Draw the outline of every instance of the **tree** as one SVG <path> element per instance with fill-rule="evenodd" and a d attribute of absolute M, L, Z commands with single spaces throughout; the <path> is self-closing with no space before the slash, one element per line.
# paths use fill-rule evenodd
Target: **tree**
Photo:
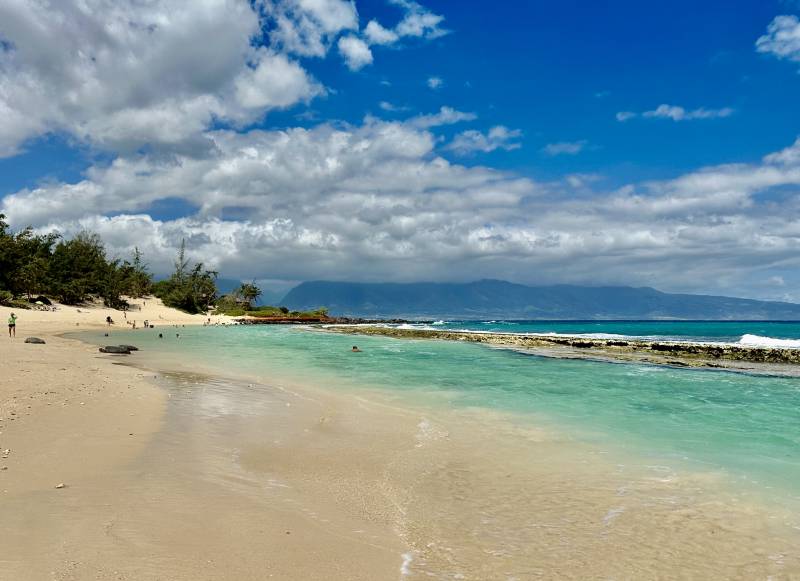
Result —
<path fill-rule="evenodd" d="M 117 269 L 116 265 L 111 265 L 107 262 L 103 245 L 98 235 L 85 232 L 81 232 L 72 239 L 67 241 L 63 240 L 56 245 L 49 266 L 49 275 L 54 293 L 64 304 L 76 304 L 85 300 L 89 294 L 102 295 L 108 295 L 109 268 Z"/>
<path fill-rule="evenodd" d="M 47 279 L 48 269 L 48 262 L 46 258 L 41 256 L 35 256 L 28 262 L 19 269 L 18 281 L 30 301 L 33 295 L 43 294 L 47 291 L 45 284 Z"/>
<path fill-rule="evenodd" d="M 50 260 L 53 246 L 58 239 L 58 235 L 53 233 L 44 235 L 36 235 L 31 228 L 26 228 L 15 235 L 10 229 L 4 215 L 0 214 L 0 289 L 5 289 L 15 294 L 39 292 L 46 284 L 46 265 Z"/>
<path fill-rule="evenodd" d="M 139 298 L 150 293 L 152 288 L 152 277 L 142 259 L 142 252 L 135 246 L 132 261 L 132 262 L 125 261 L 120 268 L 122 272 L 122 281 L 124 293 L 132 297 Z"/>
<path fill-rule="evenodd" d="M 102 297 L 106 305 L 118 308 L 125 305 L 121 295 L 141 296 L 150 290 L 152 280 L 139 250 L 135 249 L 132 263 L 107 260 L 104 245 L 97 234 L 82 232 L 71 239 L 64 239 L 57 233 L 37 234 L 29 227 L 15 234 L 10 228 L 4 215 L 0 214 L 0 290 L 5 291 L 4 297 L 26 294 L 29 300 L 36 294 L 55 296 L 65 304 L 76 304 L 94 296 Z"/>
<path fill-rule="evenodd" d="M 99 294 L 103 299 L 105 305 L 112 308 L 120 309 L 128 306 L 128 303 L 122 299 L 122 295 L 126 293 L 127 273 L 119 264 L 119 260 L 115 260 L 107 264 L 103 280 L 99 290 Z"/>
<path fill-rule="evenodd" d="M 183 283 L 185 279 L 185 274 L 189 264 L 189 261 L 185 257 L 185 238 L 182 237 L 181 244 L 175 264 L 175 272 L 173 275 L 177 282 Z"/>
<path fill-rule="evenodd" d="M 244 283 L 237 289 L 236 293 L 246 304 L 246 310 L 249 310 L 252 306 L 252 304 L 262 293 L 261 289 L 253 282 L 249 283 Z"/>
<path fill-rule="evenodd" d="M 153 287 L 154 293 L 168 306 L 180 309 L 190 313 L 206 312 L 216 299 L 217 295 L 216 280 L 218 272 L 205 269 L 203 263 L 196 263 L 192 270 L 188 271 L 189 262 L 185 255 L 185 242 L 183 239 L 175 263 L 175 270 L 168 280 L 157 282 Z"/>

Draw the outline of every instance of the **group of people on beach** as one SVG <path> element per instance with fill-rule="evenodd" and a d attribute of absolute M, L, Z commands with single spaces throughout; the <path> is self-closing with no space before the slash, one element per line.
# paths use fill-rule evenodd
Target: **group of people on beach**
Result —
<path fill-rule="evenodd" d="M 8 332 L 10 338 L 15 338 L 16 334 L 16 322 L 18 317 L 12 312 L 9 317 L 8 322 Z M 111 316 L 106 316 L 106 322 L 108 326 L 115 324 Z M 144 320 L 144 328 L 153 328 L 155 327 L 148 322 L 150 321 Z M 353 352 L 361 352 L 361 349 L 354 345 L 351 350 Z M 131 322 L 133 323 L 125 321 L 129 324 L 132 324 L 132 329 L 137 329 L 135 320 Z M 203 323 L 204 326 L 211 325 L 211 320 L 209 316 L 208 321 Z M 159 333 L 158 337 L 163 339 L 163 334 Z M 180 338 L 180 335 L 176 333 L 176 338 Z M 173 327 L 178 328 L 177 323 Z"/>

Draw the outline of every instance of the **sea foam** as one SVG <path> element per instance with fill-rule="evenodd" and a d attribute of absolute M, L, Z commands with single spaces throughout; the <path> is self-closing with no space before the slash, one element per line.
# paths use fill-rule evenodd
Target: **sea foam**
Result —
<path fill-rule="evenodd" d="M 738 343 L 744 346 L 777 348 L 792 349 L 800 349 L 800 340 L 794 339 L 781 339 L 750 334 L 746 334 L 741 337 Z"/>
<path fill-rule="evenodd" d="M 401 565 L 400 572 L 401 577 L 406 577 L 411 575 L 410 566 L 413 560 L 413 555 L 410 553 L 403 553 L 402 556 L 403 561 Z"/>

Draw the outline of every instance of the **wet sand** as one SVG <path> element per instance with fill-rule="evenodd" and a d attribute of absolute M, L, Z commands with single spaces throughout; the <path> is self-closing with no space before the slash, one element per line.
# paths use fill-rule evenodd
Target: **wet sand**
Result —
<path fill-rule="evenodd" d="M 196 390 L 194 376 L 170 376 L 128 365 L 124 358 L 98 354 L 97 347 L 59 335 L 78 328 L 102 330 L 108 309 L 61 309 L 57 313 L 21 311 L 17 338 L 0 343 L 0 575 L 1 581 L 265 579 L 392 579 L 398 576 L 402 543 L 379 525 L 346 513 L 331 515 L 340 524 L 352 522 L 355 533 L 330 528 L 321 515 L 332 509 L 319 501 L 319 511 L 310 512 L 318 501 L 312 494 L 300 508 L 287 497 L 276 498 L 268 492 L 284 488 L 272 478 L 261 480 L 239 466 L 239 446 L 248 439 L 247 418 L 268 421 L 270 406 L 290 411 L 286 401 L 271 398 L 247 406 L 265 412 L 261 415 L 245 414 L 228 423 L 226 385 L 203 377 L 208 389 Z M 202 323 L 205 318 L 187 316 L 150 301 L 147 310 L 157 325 Z M 285 437 L 305 421 L 312 427 L 317 421 L 292 411 L 291 422 L 282 422 Z M 136 331 L 121 331 L 117 325 L 112 341 L 135 341 Z M 24 337 L 34 335 L 45 339 L 45 345 L 24 344 Z M 328 490 L 329 482 L 322 482 L 319 490 Z"/>
<path fill-rule="evenodd" d="M 683 472 L 572 440 L 569 436 L 532 427 L 513 415 L 479 409 L 454 410 L 434 405 L 435 397 L 422 405 L 382 392 L 348 391 L 342 384 L 323 389 L 276 377 L 269 383 L 252 383 L 182 373 L 164 376 L 163 384 L 170 394 L 166 427 L 149 452 L 147 464 L 173 459 L 175 470 L 156 478 L 165 489 L 188 479 L 197 487 L 183 498 L 187 509 L 203 490 L 216 490 L 213 505 L 234 516 L 233 531 L 248 531 L 236 544 L 248 548 L 235 562 L 257 562 L 271 544 L 261 545 L 252 524 L 265 515 L 279 515 L 281 526 L 308 543 L 299 551 L 313 550 L 320 560 L 293 559 L 288 551 L 298 539 L 287 540 L 277 561 L 263 560 L 263 567 L 285 579 L 400 579 L 413 576 L 452 579 L 640 579 L 645 578 L 790 579 L 800 574 L 800 534 L 791 527 L 795 515 L 787 508 L 762 506 L 751 497 L 726 489 L 721 475 Z M 234 565 L 230 578 L 259 578 Z M 213 508 L 196 523 L 199 527 L 220 517 Z M 231 540 L 222 536 L 212 541 L 224 545 Z M 192 452 L 176 460 L 176 450 Z"/>
<path fill-rule="evenodd" d="M 46 346 L 15 344 L 3 352 L 1 449 L 10 448 L 7 471 L 0 471 L 0 548 L 0 580 L 402 579 L 407 578 L 478 579 L 791 579 L 800 577 L 800 536 L 791 507 L 768 506 L 724 486 L 719 475 L 676 470 L 573 440 L 569 435 L 533 427 L 510 414 L 435 405 L 435 393 L 425 403 L 382 392 L 297 384 L 287 377 L 227 378 L 223 369 L 212 375 L 191 373 L 191 354 L 171 365 L 141 352 L 128 358 L 96 355 L 96 347 L 50 336 Z M 13 403 L 16 420 L 9 420 L 13 396 L 33 395 L 30 404 Z"/>

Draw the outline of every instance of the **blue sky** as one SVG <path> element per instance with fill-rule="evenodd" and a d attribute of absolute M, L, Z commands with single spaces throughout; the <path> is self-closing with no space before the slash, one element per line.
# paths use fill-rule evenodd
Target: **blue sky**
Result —
<path fill-rule="evenodd" d="M 800 53 L 800 4 L 790 1 L 638 3 L 425 1 L 261 0 L 256 2 L 159 0 L 146 9 L 136 2 L 120 2 L 116 11 L 85 13 L 65 0 L 58 18 L 31 1 L 0 6 L 0 111 L 10 112 L 0 131 L 0 208 L 17 228 L 27 225 L 70 233 L 86 228 L 99 231 L 118 255 L 142 245 L 156 271 L 168 268 L 169 257 L 184 236 L 195 255 L 230 276 L 285 281 L 325 278 L 356 280 L 465 280 L 490 276 L 533 284 L 556 282 L 649 285 L 664 289 L 796 300 L 798 232 Z"/>

